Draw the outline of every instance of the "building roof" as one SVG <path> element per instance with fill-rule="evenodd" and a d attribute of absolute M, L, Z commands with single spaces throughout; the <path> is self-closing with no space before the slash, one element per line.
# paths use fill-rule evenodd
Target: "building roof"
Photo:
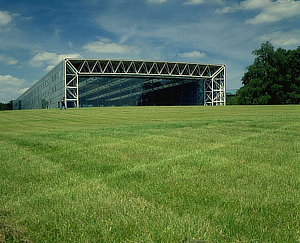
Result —
<path fill-rule="evenodd" d="M 67 72 L 88 75 L 131 75 L 154 76 L 166 76 L 186 78 L 212 78 L 218 75 L 222 71 L 225 69 L 225 65 L 210 64 L 192 63 L 175 62 L 153 61 L 125 60 L 91 59 L 72 59 L 66 58 L 65 61 L 67 65 Z"/>

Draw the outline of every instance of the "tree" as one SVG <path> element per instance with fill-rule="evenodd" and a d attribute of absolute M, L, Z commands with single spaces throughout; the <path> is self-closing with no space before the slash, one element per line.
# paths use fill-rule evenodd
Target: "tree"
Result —
<path fill-rule="evenodd" d="M 255 105 L 268 104 L 292 104 L 300 102 L 300 47 L 297 49 L 292 51 L 279 48 L 275 51 L 273 45 L 269 42 L 261 44 L 261 48 L 253 51 L 253 53 L 256 57 L 253 64 L 247 67 L 247 71 L 242 78 L 242 83 L 244 86 L 238 90 L 235 99 L 238 104 L 251 104 Z"/>
<path fill-rule="evenodd" d="M 287 103 L 299 103 L 300 101 L 300 45 L 297 49 L 291 52 L 290 53 L 288 57 L 289 57 L 289 63 L 290 67 L 288 70 L 287 76 L 287 80 L 288 84 L 286 88 L 286 97 Z"/>
<path fill-rule="evenodd" d="M 12 110 L 12 101 L 8 102 L 10 103 L 0 103 L 0 111 L 5 110 Z"/>

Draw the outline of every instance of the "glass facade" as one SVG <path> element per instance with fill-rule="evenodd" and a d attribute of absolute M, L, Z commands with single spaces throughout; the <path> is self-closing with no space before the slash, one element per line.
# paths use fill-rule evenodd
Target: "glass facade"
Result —
<path fill-rule="evenodd" d="M 84 107 L 120 106 L 169 106 L 192 105 L 203 105 L 203 81 L 195 79 L 184 79 L 176 78 L 172 79 L 168 78 L 156 78 L 119 76 L 115 77 L 110 76 L 83 76 L 79 75 L 79 81 L 78 85 L 79 91 L 79 106 Z"/>
<path fill-rule="evenodd" d="M 82 59 L 70 59 L 66 58 L 42 78 L 17 99 L 13 103 L 13 109 L 42 109 L 57 108 L 60 106 L 62 97 L 65 97 L 66 108 L 85 107 L 124 106 L 173 106 L 202 105 L 213 106 L 226 104 L 225 95 L 225 82 L 226 78 L 225 65 L 221 65 L 194 63 L 162 62 L 125 60 Z"/>

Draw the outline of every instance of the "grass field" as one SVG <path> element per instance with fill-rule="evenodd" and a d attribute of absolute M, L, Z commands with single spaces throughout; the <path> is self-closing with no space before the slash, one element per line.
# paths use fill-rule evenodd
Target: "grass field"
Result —
<path fill-rule="evenodd" d="M 69 109 L 65 111 L 55 110 L 32 110 L 0 112 L 0 242 L 208 242 L 300 242 L 300 106 L 228 106 L 224 107 L 124 107 Z"/>

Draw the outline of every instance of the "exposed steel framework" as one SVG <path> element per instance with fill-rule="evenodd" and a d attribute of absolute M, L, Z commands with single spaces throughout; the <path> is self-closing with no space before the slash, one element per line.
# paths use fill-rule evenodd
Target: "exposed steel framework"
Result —
<path fill-rule="evenodd" d="M 64 59 L 65 67 L 65 91 L 66 103 L 73 102 L 75 107 L 79 107 L 79 100 L 78 89 L 79 75 L 91 75 L 114 76 L 112 75 L 125 76 L 129 75 L 132 76 L 157 77 L 174 78 L 181 78 L 196 79 L 203 83 L 203 90 L 198 90 L 199 94 L 204 98 L 203 104 L 207 106 L 222 106 L 226 104 L 226 92 L 225 88 L 226 76 L 226 70 L 225 65 L 202 64 L 196 63 L 167 62 L 157 61 L 145 61 L 123 60 L 111 60 L 89 59 L 68 59 Z"/>

